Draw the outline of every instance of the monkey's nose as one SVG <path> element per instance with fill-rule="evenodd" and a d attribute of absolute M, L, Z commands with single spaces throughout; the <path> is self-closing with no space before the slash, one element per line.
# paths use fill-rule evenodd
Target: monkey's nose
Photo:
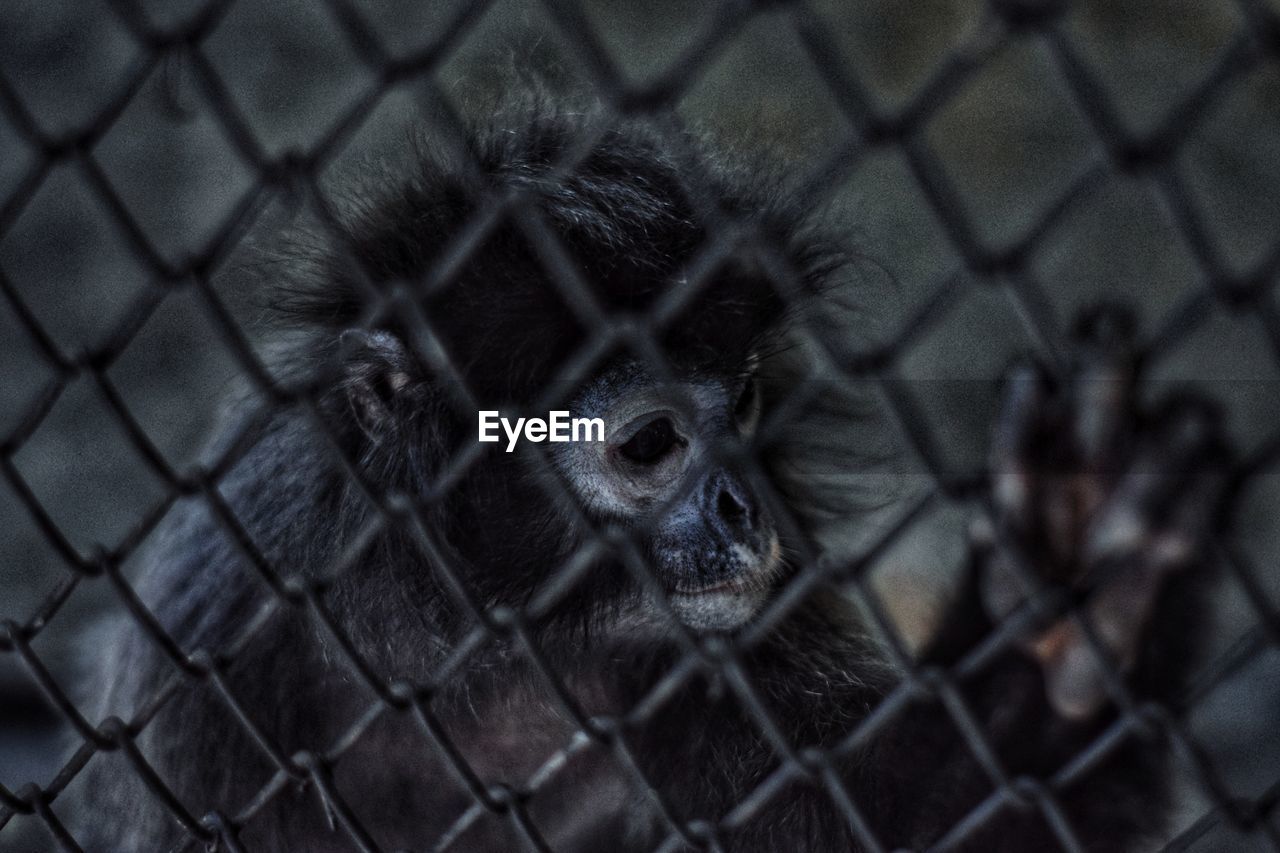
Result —
<path fill-rule="evenodd" d="M 743 483 L 735 477 L 728 474 L 722 474 L 713 477 L 708 490 L 710 508 L 730 534 L 741 535 L 752 531 L 757 523 L 757 509 L 754 501 Z"/>
<path fill-rule="evenodd" d="M 718 507 L 721 517 L 730 522 L 735 522 L 745 517 L 747 510 L 745 506 L 728 490 L 722 490 L 719 495 L 718 500 Z"/>

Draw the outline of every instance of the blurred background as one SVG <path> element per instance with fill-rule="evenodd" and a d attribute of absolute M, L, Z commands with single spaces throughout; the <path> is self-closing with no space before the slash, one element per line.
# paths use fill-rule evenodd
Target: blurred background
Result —
<path fill-rule="evenodd" d="M 481 112 L 524 76 L 591 93 L 585 25 L 628 85 L 670 84 L 678 116 L 740 146 L 770 149 L 800 172 L 821 175 L 822 198 L 864 254 L 858 318 L 840 332 L 850 353 L 904 338 L 893 368 L 907 383 L 938 454 L 927 466 L 891 423 L 864 440 L 902 455 L 877 481 L 887 506 L 832 535 L 851 549 L 890 520 L 896 504 L 940 472 L 960 476 L 981 466 L 997 376 L 1017 353 L 1054 348 L 1080 308 L 1106 298 L 1135 304 L 1156 366 L 1151 392 L 1189 382 L 1221 399 L 1248 469 L 1220 594 L 1206 614 L 1213 640 L 1184 718 L 1194 748 L 1177 765 L 1185 784 L 1175 843 L 1192 850 L 1276 849 L 1280 743 L 1280 383 L 1280 312 L 1275 285 L 1280 241 L 1280 3 L 1177 0 L 993 3 L 959 0 L 726 4 L 685 0 L 580 0 L 581 21 L 556 19 L 562 3 L 382 0 L 6 0 L 0 4 L 0 564 L 0 618 L 21 625 L 52 679 L 71 695 L 91 658 L 76 641 L 95 617 L 121 604 L 102 578 L 74 582 L 73 562 L 130 541 L 168 492 L 112 410 L 126 408 L 164 460 L 180 472 L 195 462 L 242 365 L 191 279 L 204 276 L 252 347 L 261 347 L 263 304 L 243 267 L 286 226 L 307 213 L 309 187 L 285 170 L 277 183 L 262 182 L 262 165 L 316 159 L 315 189 L 337 202 L 367 164 L 404 157 L 412 129 L 430 134 L 443 97 L 462 116 Z M 12 644 L 0 640 L 0 784 L 10 791 L 53 782 L 75 747 Z M 923 634 L 962 547 L 964 507 L 943 506 L 886 557 L 876 586 L 909 638 Z M 39 820 L 0 808 L 0 851 L 41 851 L 55 846 Z M 426 52 L 430 60 L 387 86 L 378 63 Z M 1229 818 L 1263 810 L 1272 834 Z M 160 34 L 193 33 L 194 45 Z"/>

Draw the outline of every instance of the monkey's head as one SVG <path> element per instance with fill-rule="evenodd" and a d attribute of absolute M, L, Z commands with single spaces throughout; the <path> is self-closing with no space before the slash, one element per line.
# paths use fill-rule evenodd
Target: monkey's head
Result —
<path fill-rule="evenodd" d="M 524 608 L 604 530 L 621 532 L 681 621 L 698 630 L 733 630 L 757 612 L 785 571 L 786 545 L 769 491 L 767 442 L 756 441 L 764 397 L 757 374 L 779 339 L 788 304 L 820 290 L 840 259 L 777 177 L 732 165 L 692 137 L 674 140 L 631 126 L 535 106 L 475 133 L 466 165 L 428 156 L 412 177 L 392 176 L 365 193 L 345 231 L 342 250 L 325 257 L 322 275 L 288 289 L 290 315 L 320 329 L 321 348 L 344 365 L 332 415 L 347 425 L 351 451 L 378 486 L 417 498 L 450 484 L 429 502 L 433 528 L 480 602 Z M 605 628 L 662 624 L 666 613 L 626 559 L 615 552 L 598 558 L 556 609 Z M 496 409 L 510 418 L 547 415 L 548 407 L 604 421 L 604 440 L 535 445 L 477 444 L 477 409 Z M 404 582 L 427 595 L 422 571 Z M 394 294 L 386 302 L 370 304 L 369 293 Z M 456 460 L 469 457 L 463 474 L 451 476 Z"/>
<path fill-rule="evenodd" d="M 756 612 L 782 570 L 782 546 L 777 523 L 751 472 L 750 444 L 762 413 L 761 393 L 750 361 L 734 372 L 658 379 L 638 363 L 628 362 L 593 382 L 575 401 L 573 412 L 601 419 L 605 425 L 604 442 L 557 444 L 551 456 L 583 507 L 592 518 L 613 520 L 639 534 L 640 550 L 678 618 L 696 629 L 717 630 L 735 628 Z"/>

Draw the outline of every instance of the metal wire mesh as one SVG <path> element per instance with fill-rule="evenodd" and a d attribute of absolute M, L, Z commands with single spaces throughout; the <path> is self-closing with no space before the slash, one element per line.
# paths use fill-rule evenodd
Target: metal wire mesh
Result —
<path fill-rule="evenodd" d="M 485 2 L 460 7 L 429 44 L 407 53 L 391 51 L 358 5 L 342 0 L 320 3 L 366 74 L 367 84 L 306 148 L 273 153 L 259 139 L 204 45 L 235 0 L 212 0 L 176 25 L 159 25 L 131 0 L 113 0 L 109 6 L 136 48 L 136 59 L 105 107 L 63 132 L 46 131 L 13 83 L 0 76 L 0 112 L 33 155 L 0 205 L 0 237 L 9 232 L 55 167 L 73 163 L 83 187 L 107 210 L 148 280 L 101 345 L 71 355 L 28 303 L 21 288 L 0 269 L 0 292 L 53 376 L 0 442 L 0 472 L 62 565 L 56 587 L 27 618 L 2 625 L 0 654 L 20 661 L 30 681 L 74 733 L 78 746 L 52 779 L 0 790 L 0 844 L 6 827 L 37 820 L 62 850 L 81 849 L 52 806 L 97 752 L 119 750 L 197 845 L 239 850 L 239 832 L 288 785 L 302 782 L 318 791 L 355 850 L 378 846 L 332 781 L 332 770 L 380 714 L 412 712 L 475 801 L 453 832 L 488 814 L 504 815 L 533 849 L 549 848 L 523 805 L 558 772 L 556 755 L 519 788 L 487 787 L 434 723 L 429 689 L 386 684 L 358 654 L 324 604 L 325 580 L 285 579 L 262 558 L 217 489 L 220 481 L 256 438 L 250 429 L 208 465 L 175 470 L 126 403 L 109 372 L 161 304 L 179 292 L 191 294 L 238 367 L 271 405 L 308 407 L 324 429 L 313 387 L 283 386 L 264 363 L 216 286 L 217 277 L 270 194 L 288 189 L 302 197 L 325 229 L 341 234 L 334 202 L 318 177 L 391 87 L 411 79 L 429 102 L 440 133 L 458 141 L 465 125 L 433 77 L 486 11 Z M 933 485 L 857 560 L 844 564 L 811 558 L 804 572 L 741 642 L 747 645 L 782 620 L 807 589 L 838 580 L 849 587 L 883 634 L 904 677 L 899 687 L 833 750 L 799 752 L 780 735 L 771 738 L 782 764 L 717 827 L 685 824 L 664 807 L 671 849 L 706 846 L 720 828 L 745 823 L 795 773 L 822 779 L 835 805 L 867 849 L 881 849 L 858 805 L 836 780 L 838 758 L 867 741 L 921 691 L 944 699 L 957 731 L 993 777 L 993 793 L 941 840 L 939 848 L 959 845 L 1008 802 L 1032 802 L 1065 850 L 1082 847 L 1058 800 L 1059 792 L 1106 758 L 1131 729 L 1155 727 L 1168 737 L 1208 807 L 1167 848 L 1186 850 L 1221 823 L 1256 834 L 1280 851 L 1280 777 L 1255 796 L 1237 797 L 1184 721 L 1189 712 L 1252 660 L 1280 647 L 1280 616 L 1254 563 L 1225 531 L 1214 544 L 1257 623 L 1202 670 L 1180 707 L 1145 706 L 1126 695 L 1120 672 L 1109 675 L 1122 709 L 1113 727 L 1047 779 L 1018 778 L 1004 769 L 956 684 L 992 649 L 1009 645 L 1025 627 L 1011 619 L 969 655 L 947 668 L 918 666 L 866 575 L 870 565 L 914 531 L 921 516 L 936 504 L 970 501 L 978 487 L 970 475 L 953 470 L 901 364 L 919 340 L 932 334 L 970 289 L 993 283 L 1007 296 L 1043 359 L 1060 362 L 1065 345 L 1046 285 L 1034 272 L 1033 255 L 1100 182 L 1118 173 L 1144 183 L 1166 208 L 1197 269 L 1200 285 L 1170 310 L 1143 353 L 1153 364 L 1222 309 L 1257 322 L 1280 365 L 1280 316 L 1271 291 L 1280 269 L 1280 240 L 1245 270 L 1229 262 L 1177 160 L 1187 141 L 1249 72 L 1280 59 L 1280 15 L 1260 1 L 1237 0 L 1238 26 L 1207 74 L 1150 129 L 1136 134 L 1062 22 L 1072 3 L 994 0 L 977 26 L 900 105 L 887 109 L 871 91 L 822 18 L 806 2 L 716 4 L 709 20 L 683 52 L 641 84 L 629 80 L 576 0 L 544 0 L 539 9 L 574 49 L 574 60 L 608 111 L 641 117 L 677 139 L 680 123 L 672 108 L 752 17 L 773 13 L 795 34 L 851 132 L 810 173 L 804 192 L 815 207 L 841 178 L 886 149 L 899 155 L 958 259 L 885 344 L 856 353 L 816 341 L 844 378 L 878 385 L 908 446 L 926 466 Z M 374 698 L 367 714 L 325 750 L 286 756 L 255 727 L 221 676 L 271 616 L 268 610 L 225 648 L 184 649 L 162 629 L 134 592 L 122 568 L 175 503 L 186 496 L 204 500 L 271 587 L 274 607 L 307 610 L 361 675 Z M 975 221 L 970 203 L 931 141 L 930 128 L 1000 52 L 1028 42 L 1047 55 L 1095 143 L 1088 163 L 1014 239 L 993 241 Z M 195 95 L 209 107 L 251 181 L 202 245 L 177 259 L 157 245 L 95 153 L 155 70 L 179 56 Z M 165 493 L 119 542 L 86 552 L 70 539 L 14 461 L 71 383 L 90 380 Z M 35 646 L 82 582 L 105 576 L 117 601 L 173 660 L 172 677 L 133 720 L 89 720 L 51 672 Z M 210 683 L 277 771 L 259 794 L 235 813 L 193 814 L 150 766 L 134 742 L 181 684 L 193 679 Z M 573 586 L 590 562 L 589 549 L 554 578 L 526 612 L 486 611 L 455 576 L 447 578 L 478 627 L 449 656 L 445 670 L 465 667 L 470 651 L 494 637 L 515 641 L 582 731 L 565 752 L 602 745 L 650 789 L 623 733 L 656 711 L 657 699 L 605 722 L 585 714 L 531 639 L 526 626 Z M 565 372 L 585 376 L 609 341 L 624 339 L 660 366 L 653 332 L 688 296 L 678 291 L 643 324 L 621 326 L 605 317 L 556 236 L 527 199 L 503 199 L 463 229 L 447 257 L 460 263 L 477 249 L 492 218 L 510 214 L 537 250 L 567 306 L 597 337 Z M 735 647 L 683 637 L 684 658 L 650 693 L 657 698 L 706 668 L 718 670 L 766 734 L 780 731 L 737 664 Z M 1275 467 L 1280 435 L 1271 435 L 1232 472 L 1240 490 Z M 381 511 L 376 526 L 411 524 L 421 506 L 362 484 Z M 713 235 L 699 255 L 711 261 L 742 233 L 725 211 L 706 209 Z M 474 463 L 479 451 L 460 453 L 437 487 L 442 492 Z M 380 311 L 414 310 L 404 293 L 382 293 Z M 644 584 L 654 584 L 642 558 L 631 551 L 628 568 Z M 795 274 L 777 259 L 772 275 L 784 293 Z M 358 547 L 323 574 L 339 576 Z M 359 481 L 359 467 L 346 459 L 348 473 Z M 430 317 L 418 317 L 430 337 Z"/>

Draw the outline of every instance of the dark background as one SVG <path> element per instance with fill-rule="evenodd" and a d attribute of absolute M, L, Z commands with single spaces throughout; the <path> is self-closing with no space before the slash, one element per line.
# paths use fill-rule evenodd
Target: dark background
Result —
<path fill-rule="evenodd" d="M 652 80 L 695 52 L 677 113 L 742 147 L 768 147 L 799 168 L 820 168 L 856 131 L 827 77 L 854 78 L 887 114 L 936 89 L 945 96 L 912 137 L 944 171 L 975 244 L 997 249 L 1019 245 L 1067 191 L 1072 203 L 1028 244 L 1020 274 L 990 273 L 947 225 L 900 144 L 872 149 L 831 182 L 828 203 L 873 263 L 861 270 L 859 318 L 843 331 L 853 351 L 895 337 L 939 287 L 955 291 L 946 313 L 914 340 L 896 367 L 918 397 L 949 467 L 962 471 L 980 465 L 996 376 L 1044 324 L 1060 334 L 1080 307 L 1105 297 L 1128 300 L 1141 309 L 1143 334 L 1160 348 L 1152 394 L 1188 381 L 1225 402 L 1239 447 L 1259 459 L 1229 538 L 1265 595 L 1265 610 L 1229 575 L 1212 610 L 1207 688 L 1185 719 L 1228 796 L 1252 801 L 1280 780 L 1280 638 L 1262 631 L 1280 601 L 1280 487 L 1272 446 L 1280 437 L 1280 311 L 1274 286 L 1280 241 L 1280 62 L 1247 12 L 1280 14 L 1280 2 L 1077 2 L 1053 26 L 1096 79 L 1124 134 L 1177 141 L 1158 170 L 1124 173 L 1039 30 L 1009 34 L 984 2 L 808 2 L 803 15 L 782 9 L 754 14 L 694 0 L 591 0 L 579 6 L 628 81 Z M 524 74 L 590 92 L 579 49 L 537 2 L 494 2 L 432 73 L 430 85 L 411 78 L 386 91 L 334 11 L 353 8 L 388 52 L 401 57 L 432 44 L 464 8 L 460 2 L 243 0 L 226 4 L 194 57 L 179 50 L 150 65 L 137 23 L 168 31 L 199 18 L 205 1 L 5 0 L 0 6 L 0 306 L 0 443 L 13 435 L 58 374 L 19 315 L 25 309 L 68 361 L 109 348 L 135 316 L 147 319 L 105 373 L 160 452 L 179 471 L 193 463 L 240 369 L 192 289 L 165 283 L 155 268 L 202 254 L 236 213 L 233 248 L 219 255 L 213 284 L 255 345 L 262 341 L 262 304 L 242 267 L 305 207 L 289 190 L 256 191 L 257 175 L 229 121 L 248 131 L 265 160 L 331 148 L 316 181 L 337 199 L 366 162 L 403 156 L 410 127 L 431 127 L 437 92 L 464 115 L 482 111 Z M 77 374 L 16 453 L 0 486 L 0 617 L 24 625 L 69 572 L 13 486 L 23 482 L 80 555 L 120 542 L 165 495 L 91 379 Z M 0 647 L 0 783 L 12 791 L 29 782 L 46 785 L 71 753 L 14 653 Z M 918 527 L 877 576 L 890 608 L 911 637 L 922 634 L 959 549 L 965 513 L 952 506 Z M 103 580 L 82 582 L 32 644 L 62 687 L 73 693 L 93 654 L 77 654 L 75 642 L 97 614 L 120 605 Z M 891 427 L 849 439 L 900 446 L 901 459 L 874 472 L 876 487 L 892 499 L 916 493 L 930 477 Z M 36 820 L 17 816 L 0 829 L 0 850 L 39 850 L 50 844 Z M 1185 761 L 1183 830 L 1213 805 L 1200 774 Z M 99 130 L 86 157 L 46 161 L 46 148 L 90 126 Z M 872 515 L 832 531 L 832 542 L 852 549 L 884 520 Z M 796 21 L 821 26 L 834 57 L 821 62 L 804 46 Z M 1263 849 L 1222 827 L 1191 849 Z M 938 85 L 940 71 L 958 55 L 980 60 L 955 86 Z M 696 47 L 719 28 L 733 33 L 709 50 Z M 220 104 L 209 98 L 210 79 L 224 92 Z M 122 228 L 119 204 L 139 230 Z M 1231 286 L 1248 298 L 1222 298 Z"/>

